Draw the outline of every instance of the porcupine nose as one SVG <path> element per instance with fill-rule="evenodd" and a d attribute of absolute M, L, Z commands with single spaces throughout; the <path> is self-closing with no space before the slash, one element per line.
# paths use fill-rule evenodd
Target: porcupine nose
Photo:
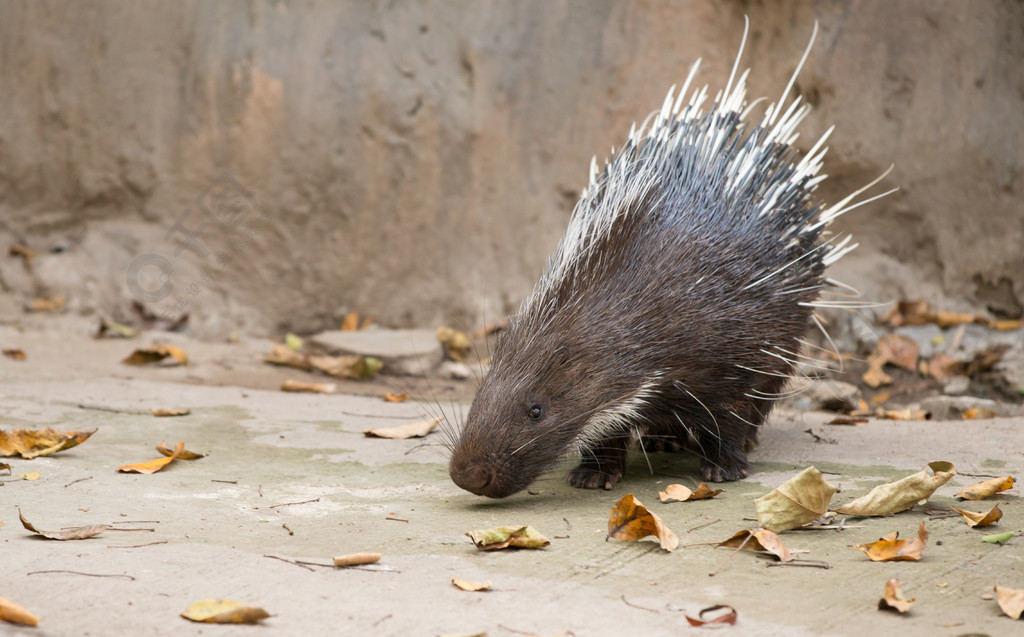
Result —
<path fill-rule="evenodd" d="M 470 464 L 461 468 L 461 470 L 452 471 L 451 476 L 453 480 L 457 485 L 466 490 L 477 495 L 491 496 L 495 475 L 493 469 L 479 464 Z"/>

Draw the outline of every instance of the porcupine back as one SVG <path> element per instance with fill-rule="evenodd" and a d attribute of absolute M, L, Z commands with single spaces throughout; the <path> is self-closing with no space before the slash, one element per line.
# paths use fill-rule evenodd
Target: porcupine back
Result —
<path fill-rule="evenodd" d="M 810 109 L 798 99 L 786 106 L 793 79 L 778 103 L 767 106 L 758 121 L 747 121 L 746 71 L 737 78 L 735 66 L 727 84 L 708 107 L 707 87 L 689 92 L 700 60 L 677 95 L 671 89 L 661 110 L 651 115 L 599 171 L 592 161 L 590 181 L 574 211 L 565 236 L 535 288 L 497 343 L 490 371 L 479 390 L 459 440 L 454 445 L 450 471 L 455 482 L 475 493 L 500 498 L 523 488 L 567 450 L 578 449 L 584 458 L 569 477 L 574 486 L 611 488 L 624 472 L 626 444 L 633 437 L 659 448 L 689 447 L 700 455 L 705 479 L 735 480 L 750 473 L 746 454 L 791 372 L 828 266 L 854 247 L 848 238 L 827 240 L 822 231 L 858 193 L 826 209 L 813 202 L 829 130 L 801 159 L 793 146 L 797 126 Z"/>

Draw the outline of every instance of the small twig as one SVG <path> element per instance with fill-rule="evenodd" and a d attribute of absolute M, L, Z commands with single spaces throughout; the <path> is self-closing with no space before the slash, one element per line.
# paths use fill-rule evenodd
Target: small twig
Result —
<path fill-rule="evenodd" d="M 320 501 L 320 498 L 316 498 L 310 500 L 295 502 L 291 502 L 274 505 L 265 508 L 275 508 L 289 506 L 318 502 Z"/>
<path fill-rule="evenodd" d="M 123 521 L 115 521 L 110 524 L 145 524 L 149 523 L 154 524 L 160 523 L 160 520 L 127 520 Z"/>
<path fill-rule="evenodd" d="M 372 414 L 365 414 L 345 411 L 341 411 L 342 414 L 352 416 L 370 418 L 383 418 L 392 419 L 410 418 L 415 418 L 418 416 L 396 416 L 392 415 Z"/>
<path fill-rule="evenodd" d="M 43 574 L 58 573 L 73 574 L 93 577 L 110 578 L 120 578 L 127 579 L 134 582 L 136 578 L 132 576 L 124 574 L 97 574 L 66 570 L 45 570 L 43 571 L 36 571 L 27 573 L 27 575 Z"/>
<path fill-rule="evenodd" d="M 333 563 L 327 564 L 329 563 L 322 563 L 300 560 L 295 560 L 296 563 L 302 565 L 323 567 L 328 568 L 336 568 Z"/>
<path fill-rule="evenodd" d="M 92 479 L 93 479 L 93 476 L 77 479 L 64 485 L 65 489 L 66 488 L 74 484 Z"/>
<path fill-rule="evenodd" d="M 408 523 L 409 521 L 408 519 L 404 519 L 396 517 L 389 516 L 385 518 L 387 520 L 404 522 Z"/>
<path fill-rule="evenodd" d="M 294 531 L 285 523 L 283 523 L 282 526 L 288 533 L 290 536 L 294 536 Z"/>
<path fill-rule="evenodd" d="M 89 404 L 81 403 L 76 406 L 81 409 L 102 411 L 107 412 L 128 414 L 141 415 L 151 415 L 151 411 L 147 410 L 126 408 L 118 408 L 95 404 Z"/>
<path fill-rule="evenodd" d="M 781 566 L 802 567 L 810 567 L 815 568 L 830 569 L 831 565 L 827 562 L 814 560 L 794 560 L 789 562 L 770 562 L 766 563 L 766 567 L 777 567 Z"/>
<path fill-rule="evenodd" d="M 661 614 L 658 610 L 645 607 L 637 605 L 632 603 L 627 600 L 623 593 L 620 597 L 623 602 L 628 606 L 638 609 L 643 610 L 657 614 Z"/>
<path fill-rule="evenodd" d="M 142 531 L 155 532 L 155 528 L 118 528 L 110 527 L 106 530 L 113 531 L 123 531 L 127 532 L 132 531 Z"/>
<path fill-rule="evenodd" d="M 726 559 L 722 561 L 716 569 L 708 574 L 708 575 L 712 577 L 731 559 L 744 548 L 747 543 L 754 537 L 752 534 L 748 534 L 741 543 Z"/>
<path fill-rule="evenodd" d="M 263 497 L 262 489 L 262 485 L 258 485 L 258 493 L 259 497 Z"/>
<path fill-rule="evenodd" d="M 716 519 L 714 520 L 691 528 L 686 532 L 689 533 L 709 526 L 721 521 L 721 519 Z"/>
<path fill-rule="evenodd" d="M 165 540 L 163 541 L 158 541 L 144 544 L 127 546 L 118 546 L 108 545 L 107 548 L 127 548 L 125 549 L 138 548 L 162 544 L 166 544 L 169 542 Z M 111 530 L 116 530 L 115 528 Z"/>
<path fill-rule="evenodd" d="M 392 617 L 392 614 L 387 614 L 389 615 L 386 615 L 380 619 L 373 623 L 371 627 L 376 628 L 379 624 L 388 619 Z"/>
<path fill-rule="evenodd" d="M 268 558 L 275 559 L 291 564 L 295 565 L 310 571 L 314 573 L 314 569 L 307 565 L 291 560 L 277 556 L 271 555 L 263 555 L 263 557 Z"/>
<path fill-rule="evenodd" d="M 220 483 L 234 484 L 238 484 L 238 480 L 225 480 L 211 479 L 211 482 Z"/>
<path fill-rule="evenodd" d="M 572 531 L 572 526 L 570 522 L 567 518 L 563 517 L 563 521 L 566 523 L 568 532 L 571 533 Z"/>

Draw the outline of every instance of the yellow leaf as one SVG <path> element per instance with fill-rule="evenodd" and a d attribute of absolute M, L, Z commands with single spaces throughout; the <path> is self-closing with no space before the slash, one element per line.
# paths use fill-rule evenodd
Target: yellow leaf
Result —
<path fill-rule="evenodd" d="M 162 441 L 156 446 L 156 450 L 163 455 L 168 457 L 173 456 L 178 459 L 189 460 L 198 459 L 206 456 L 206 454 L 196 453 L 183 448 L 180 452 L 176 453 L 177 449 L 174 451 L 166 447 L 165 443 Z"/>
<path fill-rule="evenodd" d="M 474 543 L 478 549 L 486 551 L 510 548 L 527 548 L 538 549 L 550 545 L 550 541 L 530 526 L 503 526 L 482 530 L 476 530 L 465 533 Z"/>
<path fill-rule="evenodd" d="M 0 620 L 10 623 L 31 626 L 36 626 L 40 618 L 15 602 L 0 597 Z"/>
<path fill-rule="evenodd" d="M 608 537 L 629 541 L 637 541 L 649 536 L 654 536 L 658 538 L 662 549 L 673 551 L 678 545 L 678 538 L 668 527 L 664 525 L 659 516 L 650 511 L 638 500 L 631 494 L 626 494 L 611 509 L 608 525 Z"/>
<path fill-rule="evenodd" d="M 174 451 L 170 456 L 139 463 L 125 465 L 119 466 L 118 472 L 150 474 L 157 472 L 169 464 L 184 452 L 184 442 L 177 442 Z"/>
<path fill-rule="evenodd" d="M 122 361 L 124 364 L 137 366 L 149 364 L 161 361 L 168 357 L 172 358 L 182 365 L 188 365 L 188 354 L 183 350 L 174 346 L 165 345 L 137 349 L 130 355 Z"/>
<path fill-rule="evenodd" d="M 821 473 L 814 466 L 807 468 L 771 492 L 755 500 L 755 507 L 759 526 L 778 533 L 801 526 L 827 513 L 829 501 L 837 489 L 825 481 Z"/>
<path fill-rule="evenodd" d="M 264 355 L 263 361 L 270 364 L 291 367 L 306 370 L 312 369 L 312 365 L 309 361 L 309 356 L 295 351 L 284 345 L 276 344 L 271 347 L 268 353 Z"/>
<path fill-rule="evenodd" d="M 723 489 L 711 489 L 705 482 L 701 482 L 696 491 L 691 491 L 689 488 L 679 484 L 671 484 L 666 487 L 664 491 L 659 491 L 659 498 L 662 502 L 679 501 L 678 502 L 712 498 L 723 492 Z"/>
<path fill-rule="evenodd" d="M 84 431 L 57 431 L 48 427 L 41 430 L 29 430 L 25 429 L 6 431 L 0 430 L 0 456 L 8 456 L 19 455 L 27 460 L 40 456 L 46 456 L 78 445 L 85 441 L 98 430 Z"/>
<path fill-rule="evenodd" d="M 403 402 L 409 398 L 409 393 L 398 393 L 388 392 L 384 394 L 383 399 L 388 402 L 399 403 Z"/>
<path fill-rule="evenodd" d="M 42 475 L 38 472 L 28 472 L 19 474 L 19 477 L 27 481 L 33 481 L 38 480 Z"/>
<path fill-rule="evenodd" d="M 443 419 L 442 416 L 428 419 L 396 427 L 367 429 L 363 432 L 366 437 L 371 437 L 395 439 L 405 439 L 415 437 L 421 437 L 425 436 L 434 430 Z"/>
<path fill-rule="evenodd" d="M 173 417 L 189 415 L 190 411 L 189 409 L 175 408 L 152 408 L 151 413 L 156 417 Z"/>
<path fill-rule="evenodd" d="M 336 392 L 337 388 L 336 384 L 332 383 L 310 383 L 292 380 L 286 380 L 282 385 L 281 390 L 286 392 L 299 393 L 303 392 L 314 393 L 332 394 Z"/>
<path fill-rule="evenodd" d="M 916 601 L 916 599 L 907 599 L 903 593 L 900 582 L 894 578 L 886 582 L 883 598 L 878 601 L 878 610 L 894 610 L 900 613 L 906 613 Z"/>
<path fill-rule="evenodd" d="M 877 486 L 867 494 L 839 508 L 837 512 L 842 514 L 864 516 L 877 516 L 888 515 L 909 509 L 916 503 L 927 500 L 936 490 L 956 474 L 954 466 L 948 462 L 932 462 L 927 466 L 935 473 L 931 476 L 926 469 L 898 481 Z"/>
<path fill-rule="evenodd" d="M 918 537 L 902 540 L 896 538 L 890 539 L 882 539 L 873 543 L 854 545 L 852 547 L 864 552 L 872 561 L 890 561 L 919 560 L 927 540 L 928 534 L 923 520 L 920 524 Z"/>
<path fill-rule="evenodd" d="M 962 419 L 966 420 L 977 419 L 989 419 L 994 418 L 998 415 L 996 411 L 992 409 L 984 407 L 978 407 L 974 408 L 968 409 L 962 413 Z"/>
<path fill-rule="evenodd" d="M 728 539 L 715 545 L 715 547 L 727 547 L 769 553 L 775 555 L 782 562 L 788 562 L 793 559 L 791 553 L 782 543 L 778 535 L 770 530 L 762 528 L 740 531 Z"/>
<path fill-rule="evenodd" d="M 483 582 L 473 582 L 452 577 L 451 582 L 457 587 L 462 590 L 471 592 L 484 591 L 491 588 L 491 581 Z"/>
<path fill-rule="evenodd" d="M 964 488 L 953 497 L 961 498 L 967 500 L 980 500 L 991 496 L 996 493 L 1010 489 L 1014 486 L 1014 478 L 1010 476 L 1006 476 L 983 481 Z"/>
<path fill-rule="evenodd" d="M 1017 589 L 995 585 L 994 589 L 997 602 L 1001 610 L 1008 616 L 1014 619 L 1019 619 L 1024 612 L 1024 589 Z"/>
<path fill-rule="evenodd" d="M 359 313 L 354 311 L 347 314 L 343 320 L 341 328 L 342 331 L 356 331 L 359 327 Z"/>
<path fill-rule="evenodd" d="M 437 331 L 437 339 L 443 346 L 451 359 L 460 362 L 465 360 L 472 348 L 472 343 L 468 335 L 463 332 L 447 327 L 439 327 Z"/>
<path fill-rule="evenodd" d="M 259 607 L 246 605 L 239 602 L 227 600 L 205 599 L 191 605 L 180 615 L 190 621 L 225 624 L 232 623 L 253 624 L 271 616 L 265 610 Z"/>
<path fill-rule="evenodd" d="M 377 563 L 382 557 L 381 553 L 365 552 L 335 556 L 333 560 L 334 565 L 338 567 L 353 566 Z"/>
<path fill-rule="evenodd" d="M 997 504 L 992 509 L 986 513 L 979 513 L 950 507 L 950 509 L 962 515 L 967 523 L 971 527 L 985 527 L 995 523 L 1002 517 L 1002 513 Z"/>

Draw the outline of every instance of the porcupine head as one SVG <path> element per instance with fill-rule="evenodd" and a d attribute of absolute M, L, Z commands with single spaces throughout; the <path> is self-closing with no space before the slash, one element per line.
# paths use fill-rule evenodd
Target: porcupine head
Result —
<path fill-rule="evenodd" d="M 600 171 L 592 162 L 590 181 L 573 213 L 567 232 L 533 291 L 497 339 L 491 363 L 452 450 L 449 469 L 454 483 L 475 494 L 500 498 L 521 491 L 570 452 L 581 458 L 568 480 L 577 487 L 611 489 L 625 472 L 627 447 L 636 442 L 647 451 L 689 449 L 700 456 L 703 478 L 717 481 L 740 479 L 751 472 L 746 455 L 791 374 L 825 279 L 824 268 L 853 248 L 849 237 L 832 236 L 825 228 L 864 188 L 826 209 L 813 201 L 829 131 L 801 158 L 793 147 L 796 127 L 810 109 L 797 98 L 786 104 L 793 79 L 779 101 L 751 120 L 745 100 L 746 71 L 737 78 L 735 65 L 725 89 L 709 101 L 707 87 L 690 91 L 699 61 L 678 93 L 671 89 L 662 109 L 631 131 L 628 140 Z"/>

